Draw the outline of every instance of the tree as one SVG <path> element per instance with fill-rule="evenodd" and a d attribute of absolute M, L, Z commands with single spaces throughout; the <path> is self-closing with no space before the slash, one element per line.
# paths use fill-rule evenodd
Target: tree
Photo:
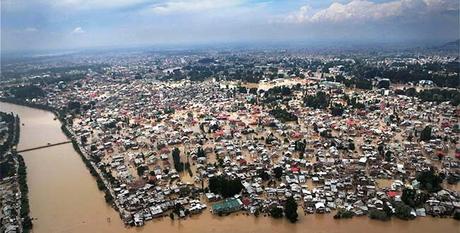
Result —
<path fill-rule="evenodd" d="M 264 170 L 260 170 L 259 172 L 258 170 L 258 175 L 262 180 L 266 181 L 270 179 L 270 175 Z"/>
<path fill-rule="evenodd" d="M 430 126 L 426 126 L 422 131 L 420 135 L 420 140 L 425 141 L 429 141 L 432 137 L 432 131 Z"/>
<path fill-rule="evenodd" d="M 274 173 L 276 178 L 279 179 L 280 179 L 283 173 L 283 168 L 278 166 L 279 167 L 275 167 L 273 170 Z"/>
<path fill-rule="evenodd" d="M 415 218 L 411 213 L 412 209 L 411 207 L 401 202 L 394 204 L 395 208 L 395 213 L 394 215 L 398 218 L 405 220 L 407 220 Z"/>
<path fill-rule="evenodd" d="M 339 219 L 352 218 L 354 215 L 355 214 L 351 211 L 349 211 L 345 209 L 339 209 L 335 215 L 334 214 L 334 219 Z"/>
<path fill-rule="evenodd" d="M 181 162 L 180 155 L 180 150 L 178 148 L 174 148 L 172 152 L 173 162 L 174 162 L 174 166 L 177 172 L 182 172 L 183 170 L 183 163 Z"/>
<path fill-rule="evenodd" d="M 378 88 L 381 89 L 379 88 L 389 89 L 390 87 L 390 81 L 388 80 L 380 80 L 377 85 Z"/>
<path fill-rule="evenodd" d="M 240 179 L 230 179 L 223 176 L 216 176 L 211 178 L 210 177 L 208 187 L 211 192 L 222 195 L 225 198 L 234 196 L 236 194 L 240 193 L 243 188 L 243 184 L 242 186 Z"/>
<path fill-rule="evenodd" d="M 460 210 L 456 210 L 453 215 L 453 218 L 456 220 L 460 220 Z"/>
<path fill-rule="evenodd" d="M 392 152 L 388 150 L 387 150 L 385 154 L 385 161 L 390 162 L 391 162 L 392 158 Z"/>
<path fill-rule="evenodd" d="M 304 104 L 308 107 L 310 107 L 318 109 L 326 109 L 329 104 L 330 100 L 330 96 L 325 93 L 320 91 L 321 92 L 317 92 L 316 95 L 308 95 L 304 97 Z"/>
<path fill-rule="evenodd" d="M 297 121 L 298 119 L 298 117 L 294 114 L 290 112 L 289 113 L 286 109 L 276 108 L 272 110 L 269 113 L 275 117 L 277 119 L 283 122 L 293 121 Z"/>
<path fill-rule="evenodd" d="M 355 146 L 354 141 L 351 140 L 349 143 L 349 149 L 353 151 L 355 150 Z"/>
<path fill-rule="evenodd" d="M 356 88 L 363 89 L 371 90 L 373 86 L 372 87 L 372 82 L 368 80 L 361 78 L 356 78 L 352 81 L 354 81 Z"/>
<path fill-rule="evenodd" d="M 402 201 L 406 204 L 413 208 L 419 207 L 423 206 L 428 199 L 429 198 L 429 194 L 425 192 L 418 192 L 417 194 L 416 190 L 405 188 L 403 191 L 401 198 Z"/>
<path fill-rule="evenodd" d="M 378 151 L 380 155 L 384 155 L 384 151 L 385 153 L 384 148 L 384 143 L 383 145 L 382 143 L 378 145 Z"/>
<path fill-rule="evenodd" d="M 30 98 L 44 97 L 46 93 L 45 92 L 44 90 L 37 86 L 31 85 L 27 85 L 29 86 L 19 86 L 10 88 L 10 93 L 16 98 L 24 99 L 28 98 L 32 99 Z"/>
<path fill-rule="evenodd" d="M 149 169 L 145 166 L 140 166 L 138 167 L 137 168 L 137 173 L 139 176 L 143 176 L 145 171 Z"/>
<path fill-rule="evenodd" d="M 410 206 L 415 207 L 415 201 L 414 201 L 416 193 L 414 189 L 404 188 L 402 193 L 401 200 L 406 204 Z"/>
<path fill-rule="evenodd" d="M 429 192 L 436 192 L 442 189 L 441 184 L 444 178 L 437 174 L 436 174 L 434 169 L 433 167 L 428 170 L 424 171 L 423 171 L 417 174 L 416 178 L 420 183 L 420 188 Z"/>
<path fill-rule="evenodd" d="M 305 151 L 306 145 L 305 143 L 299 140 L 298 140 L 296 141 L 295 142 L 295 151 L 298 151 L 302 153 Z"/>
<path fill-rule="evenodd" d="M 376 220 L 386 221 L 390 219 L 391 217 L 385 211 L 381 210 L 374 209 L 369 211 L 369 218 Z"/>
<path fill-rule="evenodd" d="M 344 109 L 342 105 L 340 104 L 336 104 L 338 105 L 334 105 L 331 109 L 331 114 L 334 116 L 342 116 L 344 112 Z"/>
<path fill-rule="evenodd" d="M 197 152 L 197 157 L 206 157 L 206 154 L 202 147 L 198 147 Z"/>
<path fill-rule="evenodd" d="M 285 204 L 284 211 L 285 216 L 288 218 L 291 223 L 295 223 L 298 219 L 297 208 L 298 207 L 296 202 L 294 198 L 293 197 L 289 197 L 286 202 Z"/>
<path fill-rule="evenodd" d="M 282 208 L 281 208 L 277 206 L 272 206 L 270 209 L 270 216 L 274 218 L 279 218 L 283 217 L 283 212 Z"/>

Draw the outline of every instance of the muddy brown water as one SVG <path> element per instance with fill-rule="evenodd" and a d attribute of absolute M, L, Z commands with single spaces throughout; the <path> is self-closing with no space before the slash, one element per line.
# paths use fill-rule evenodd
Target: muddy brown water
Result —
<path fill-rule="evenodd" d="M 74 151 L 71 144 L 62 145 L 23 153 L 27 167 L 30 205 L 34 225 L 33 232 L 38 233 L 90 233 L 135 232 L 198 233 L 230 232 L 239 233 L 296 232 L 331 233 L 350 232 L 357 233 L 380 232 L 384 233 L 407 232 L 427 233 L 431 232 L 460 233 L 460 221 L 428 217 L 421 218 L 411 221 L 404 221 L 395 219 L 388 222 L 383 222 L 371 220 L 366 217 L 362 217 L 345 220 L 334 220 L 331 215 L 301 215 L 298 223 L 292 224 L 285 220 L 277 220 L 261 216 L 257 217 L 245 215 L 241 213 L 223 217 L 214 216 L 207 210 L 203 213 L 184 220 L 172 220 L 165 218 L 147 222 L 145 226 L 140 228 L 126 228 L 121 221 L 116 211 L 105 203 L 103 193 L 98 190 L 94 179 L 86 168 L 78 154 Z M 22 124 L 18 149 L 24 149 L 64 141 L 67 137 L 60 131 L 60 121 L 54 120 L 54 115 L 46 111 L 0 102 L 0 111 L 19 113 Z"/>

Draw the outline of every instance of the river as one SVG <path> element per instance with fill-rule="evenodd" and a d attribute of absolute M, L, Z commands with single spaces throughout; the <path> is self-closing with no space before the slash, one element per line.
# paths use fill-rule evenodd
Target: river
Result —
<path fill-rule="evenodd" d="M 428 217 L 421 218 L 411 221 L 405 221 L 394 219 L 388 222 L 383 222 L 371 220 L 366 217 L 357 217 L 346 220 L 334 220 L 331 215 L 301 215 L 298 223 L 292 224 L 285 220 L 277 220 L 262 216 L 256 217 L 239 214 L 223 217 L 213 216 L 208 211 L 184 220 L 169 220 L 170 217 L 148 222 L 141 228 L 126 228 L 121 221 L 117 212 L 105 203 L 103 193 L 97 189 L 96 181 L 90 174 L 79 156 L 74 150 L 70 143 L 58 146 L 22 153 L 27 166 L 30 207 L 34 225 L 33 233 L 100 233 L 133 232 L 202 233 L 225 232 L 243 233 L 292 232 L 337 233 L 341 232 L 366 233 L 370 232 L 381 233 L 409 232 L 426 233 L 431 232 L 460 233 L 460 221 Z M 23 149 L 65 141 L 66 137 L 60 129 L 60 123 L 51 112 L 0 102 L 0 111 L 18 113 L 22 123 L 18 148 Z"/>

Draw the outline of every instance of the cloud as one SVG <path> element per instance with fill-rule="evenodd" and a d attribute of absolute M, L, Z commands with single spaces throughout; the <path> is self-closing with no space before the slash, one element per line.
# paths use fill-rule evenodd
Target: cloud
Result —
<path fill-rule="evenodd" d="M 28 27 L 24 29 L 24 32 L 36 32 L 39 30 L 37 28 L 33 27 Z"/>
<path fill-rule="evenodd" d="M 64 9 L 71 11 L 84 10 L 114 9 L 133 6 L 144 3 L 152 2 L 154 0 L 57 0 L 59 1 L 53 0 L 1 0 L 2 10 L 13 12 L 25 10 L 33 8 L 40 7 L 47 9 L 61 10 Z"/>
<path fill-rule="evenodd" d="M 150 11 L 157 14 L 165 14 L 182 13 L 197 12 L 227 8 L 237 6 L 243 2 L 239 0 L 172 0 L 161 3 L 154 4 L 150 6 Z"/>
<path fill-rule="evenodd" d="M 308 6 L 301 7 L 299 10 L 290 14 L 284 18 L 284 22 L 303 23 L 328 22 L 338 23 L 341 22 L 354 22 L 379 21 L 388 19 L 392 19 L 400 17 L 405 18 L 430 15 L 447 11 L 459 10 L 458 0 L 394 0 L 389 2 L 377 3 L 366 0 L 354 0 L 346 4 L 338 3 L 337 2 L 333 3 L 327 8 L 314 11 Z"/>
<path fill-rule="evenodd" d="M 81 27 L 77 27 L 70 33 L 75 34 L 82 34 L 86 32 L 81 28 Z"/>
<path fill-rule="evenodd" d="M 142 3 L 147 2 L 147 0 L 61 0 L 57 1 L 50 1 L 50 4 L 56 7 L 62 7 L 76 9 L 106 9 L 126 7 L 131 6 Z"/>

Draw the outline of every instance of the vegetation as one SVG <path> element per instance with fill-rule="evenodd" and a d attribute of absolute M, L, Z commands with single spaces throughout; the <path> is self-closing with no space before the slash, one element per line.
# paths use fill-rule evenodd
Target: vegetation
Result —
<path fill-rule="evenodd" d="M 17 156 L 18 162 L 18 179 L 19 187 L 21 194 L 21 206 L 20 215 L 23 220 L 23 227 L 25 232 L 28 232 L 33 226 L 32 221 L 29 215 L 30 211 L 28 195 L 27 177 L 26 166 L 22 156 L 18 154 Z"/>
<path fill-rule="evenodd" d="M 44 97 L 45 96 L 45 92 L 39 87 L 34 85 L 29 85 L 27 86 L 21 86 L 11 87 L 8 92 L 16 98 L 23 99 L 29 99 L 33 98 Z"/>
<path fill-rule="evenodd" d="M 430 168 L 429 170 L 423 171 L 417 174 L 416 178 L 420 183 L 420 188 L 429 192 L 436 192 L 441 190 L 442 189 L 441 185 L 444 177 L 438 174 L 436 174 L 434 168 Z"/>
<path fill-rule="evenodd" d="M 270 212 L 270 216 L 274 218 L 282 218 L 283 216 L 283 209 L 277 206 L 272 206 L 269 211 Z"/>
<path fill-rule="evenodd" d="M 275 167 L 273 170 L 275 177 L 275 178 L 280 179 L 281 179 L 283 172 L 283 168 L 278 166 L 279 167 Z"/>
<path fill-rule="evenodd" d="M 417 95 L 422 101 L 431 102 L 436 102 L 438 103 L 443 102 L 450 101 L 452 105 L 457 106 L 460 104 L 460 92 L 459 90 L 455 90 L 441 89 L 435 88 L 433 89 L 428 89 L 420 91 Z"/>
<path fill-rule="evenodd" d="M 206 153 L 202 147 L 201 146 L 197 148 L 197 155 L 196 153 L 197 157 L 206 157 Z"/>
<path fill-rule="evenodd" d="M 460 211 L 458 210 L 454 212 L 453 217 L 455 220 L 460 220 Z"/>
<path fill-rule="evenodd" d="M 178 148 L 174 148 L 172 152 L 172 155 L 174 164 L 174 168 L 175 168 L 177 172 L 182 172 L 184 169 L 184 164 L 185 163 L 181 162 L 180 155 L 180 150 Z"/>
<path fill-rule="evenodd" d="M 281 95 L 283 96 L 287 96 L 292 94 L 292 92 L 290 88 L 285 86 L 275 86 L 275 87 L 268 89 L 265 93 L 265 95 L 277 96 Z"/>
<path fill-rule="evenodd" d="M 15 170 L 14 161 L 12 156 L 9 156 L 5 158 L 4 161 L 0 162 L 0 179 L 13 176 L 15 174 Z"/>
<path fill-rule="evenodd" d="M 392 205 L 395 207 L 395 212 L 394 214 L 397 218 L 401 219 L 406 220 L 414 219 L 416 217 L 412 215 L 411 216 L 411 212 L 412 208 L 402 202 L 396 202 Z"/>
<path fill-rule="evenodd" d="M 418 192 L 417 194 L 416 190 L 407 188 L 403 189 L 403 190 L 401 198 L 403 202 L 413 208 L 423 206 L 427 200 L 428 200 L 429 196 L 427 193 L 423 192 Z"/>
<path fill-rule="evenodd" d="M 350 211 L 343 209 L 339 209 L 335 215 L 334 214 L 334 219 L 341 219 L 352 218 L 354 215 L 352 211 Z"/>
<path fill-rule="evenodd" d="M 334 105 L 331 109 L 331 114 L 334 116 L 342 116 L 344 112 L 344 108 L 341 104 L 338 104 Z"/>
<path fill-rule="evenodd" d="M 320 91 L 321 92 L 317 92 L 316 95 L 308 95 L 304 97 L 304 102 L 305 106 L 310 107 L 317 109 L 326 109 L 329 105 L 330 100 L 330 96 L 324 92 Z"/>
<path fill-rule="evenodd" d="M 240 179 L 230 179 L 223 176 L 216 176 L 209 179 L 209 186 L 208 186 L 210 191 L 216 194 L 219 194 L 225 198 L 231 197 L 235 195 L 236 194 L 240 193 L 243 188 L 243 184 L 242 186 Z"/>
<path fill-rule="evenodd" d="M 388 80 L 382 80 L 378 82 L 377 87 L 377 88 L 381 89 L 381 88 L 385 89 L 389 89 L 390 87 L 390 81 Z"/>
<path fill-rule="evenodd" d="M 391 215 L 387 214 L 385 211 L 381 210 L 373 209 L 374 210 L 370 210 L 368 216 L 370 218 L 376 220 L 386 221 L 391 219 Z"/>
<path fill-rule="evenodd" d="M 354 84 L 356 88 L 367 90 L 371 90 L 373 87 L 372 82 L 370 80 L 359 78 L 354 78 L 356 79 L 352 79 L 353 83 Z"/>
<path fill-rule="evenodd" d="M 1 145 L 0 146 L 0 160 L 4 154 L 13 146 L 17 144 L 19 139 L 19 119 L 16 115 L 16 118 L 11 112 L 11 114 L 0 112 L 0 118 L 1 120 L 6 122 L 7 126 L 7 131 L 0 132 L 0 136 L 7 136 L 5 142 Z M 1 171 L 0 169 L 0 178 L 2 173 L 8 173 L 8 172 L 2 169 Z M 15 121 L 17 121 L 16 125 Z"/>
<path fill-rule="evenodd" d="M 435 88 L 429 89 L 425 89 L 419 92 L 417 92 L 415 88 L 407 88 L 409 89 L 401 90 L 396 90 L 395 93 L 400 95 L 404 95 L 412 97 L 417 97 L 421 100 L 425 102 L 434 102 L 438 103 L 445 102 L 449 101 L 452 105 L 457 106 L 460 104 L 460 90 L 446 89 Z"/>
<path fill-rule="evenodd" d="M 139 177 L 140 175 L 140 177 L 144 175 L 145 171 L 148 171 L 148 167 L 144 166 L 140 166 L 138 167 L 137 168 L 137 173 Z"/>
<path fill-rule="evenodd" d="M 420 136 L 420 140 L 424 141 L 428 141 L 432 139 L 432 131 L 430 126 L 426 126 L 421 132 Z"/>
<path fill-rule="evenodd" d="M 454 61 L 446 64 L 437 63 L 437 62 L 422 64 L 402 64 L 394 63 L 390 66 L 386 67 L 372 67 L 361 62 L 352 68 L 352 75 L 366 79 L 371 79 L 375 77 L 380 77 L 389 79 L 392 83 L 400 83 L 417 82 L 421 80 L 432 80 L 434 84 L 440 87 L 448 87 L 455 88 L 460 85 L 460 81 L 456 75 L 449 76 L 442 72 L 451 72 L 460 73 L 460 66 L 458 61 Z"/>
<path fill-rule="evenodd" d="M 284 214 L 288 220 L 292 223 L 295 223 L 298 219 L 297 206 L 298 208 L 297 203 L 293 197 L 288 197 L 284 207 Z"/>
<path fill-rule="evenodd" d="M 272 115 L 277 119 L 281 121 L 281 122 L 296 121 L 298 120 L 298 117 L 294 114 L 290 112 L 289 113 L 286 109 L 276 108 L 270 111 L 271 116 Z"/>
<path fill-rule="evenodd" d="M 306 141 L 297 140 L 294 145 L 295 147 L 295 151 L 297 151 L 301 153 L 302 155 L 305 150 L 306 146 Z"/>

